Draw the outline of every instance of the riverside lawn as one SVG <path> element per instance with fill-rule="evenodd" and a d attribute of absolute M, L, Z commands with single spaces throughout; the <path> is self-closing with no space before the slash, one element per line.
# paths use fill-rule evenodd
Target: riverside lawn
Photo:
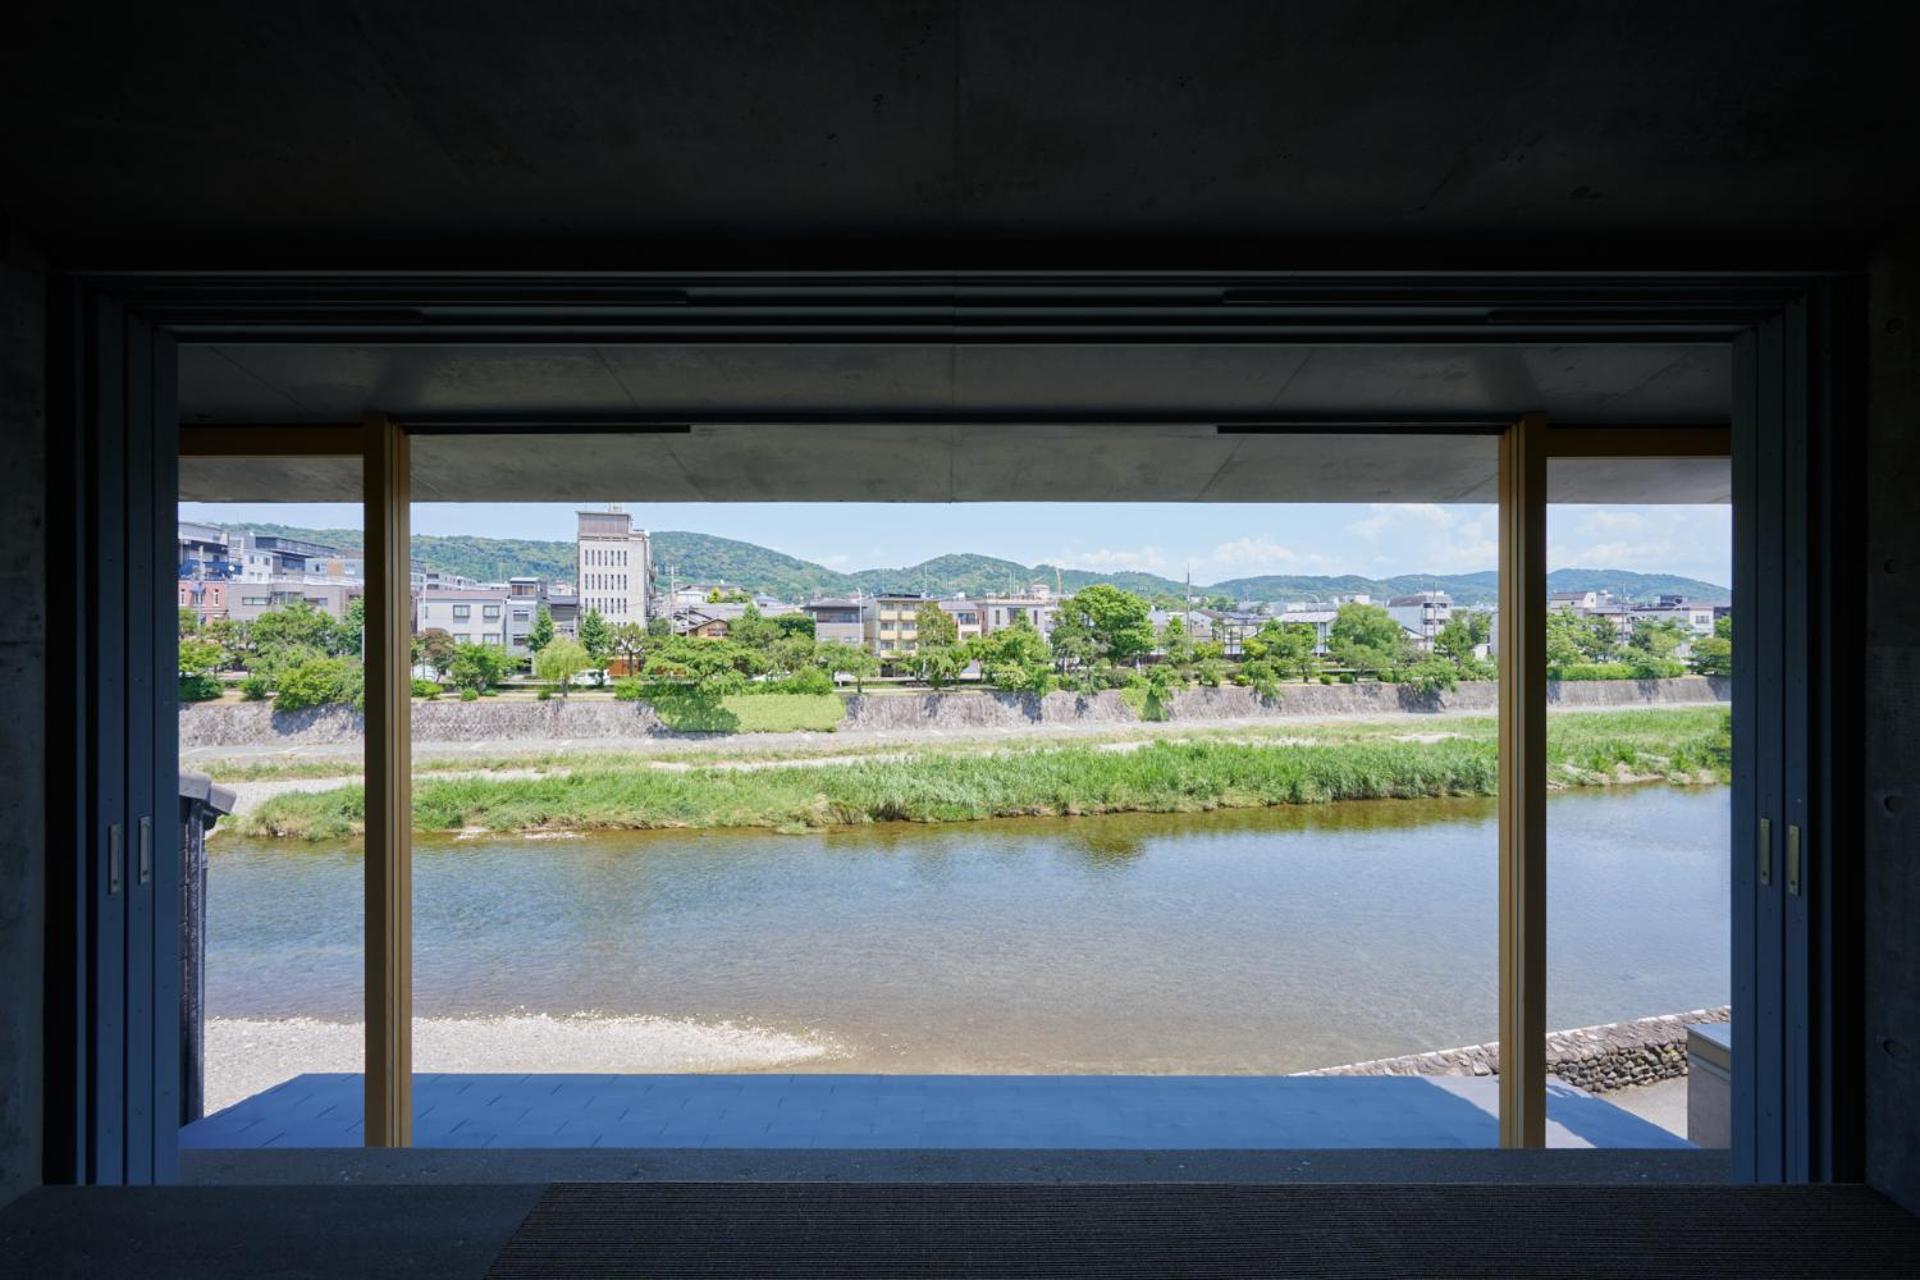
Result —
<path fill-rule="evenodd" d="M 925 746 L 836 762 L 829 753 L 747 769 L 711 765 L 672 772 L 644 759 L 615 753 L 555 759 L 556 772 L 534 777 L 420 777 L 414 788 L 415 827 L 424 831 L 502 831 L 754 827 L 793 831 L 884 821 L 950 822 L 1009 816 L 1060 816 L 1120 812 L 1181 812 L 1351 800 L 1492 795 L 1498 778 L 1493 718 L 1464 716 L 1447 722 L 1447 732 L 1410 734 L 1399 724 L 1312 725 L 1146 740 L 1115 735 L 1101 742 L 1016 746 L 968 753 Z M 1550 782 L 1558 788 L 1659 780 L 1685 785 L 1727 780 L 1729 712 L 1718 706 L 1561 715 L 1549 720 Z M 359 832 L 364 813 L 364 789 L 349 785 L 316 792 L 290 792 L 274 797 L 234 825 L 245 834 L 333 839 Z"/>

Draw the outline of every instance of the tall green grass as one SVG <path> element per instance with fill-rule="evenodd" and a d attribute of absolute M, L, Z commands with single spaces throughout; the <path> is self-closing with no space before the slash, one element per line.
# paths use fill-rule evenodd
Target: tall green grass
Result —
<path fill-rule="evenodd" d="M 422 778 L 415 785 L 415 826 L 422 831 L 759 827 L 794 829 L 888 821 L 953 822 L 1004 816 L 1193 811 L 1349 800 L 1491 795 L 1497 786 L 1497 756 L 1491 732 L 1476 729 L 1437 741 L 1396 741 L 1373 735 L 1326 743 L 1155 742 L 1125 753 L 1083 747 L 973 755 L 935 755 L 823 767 L 799 765 L 746 771 L 714 768 L 675 771 L 599 766 L 543 778 Z M 1726 777 L 1725 713 L 1712 710 L 1580 715 L 1550 724 L 1549 755 L 1560 785 L 1596 785 L 1628 776 L 1697 781 Z M 364 792 L 353 785 L 321 793 L 288 793 L 275 797 L 239 825 L 244 832 L 335 839 L 358 830 L 364 818 Z"/>

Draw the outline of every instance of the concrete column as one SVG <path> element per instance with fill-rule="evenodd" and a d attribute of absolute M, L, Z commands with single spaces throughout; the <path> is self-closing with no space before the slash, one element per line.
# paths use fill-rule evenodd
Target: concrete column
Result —
<path fill-rule="evenodd" d="M 1920 493 L 1920 226 L 1882 245 L 1873 259 L 1869 311 L 1868 467 L 1860 482 L 1868 510 L 1867 558 L 1861 570 L 1866 600 L 1865 685 L 1869 707 L 1864 748 L 1865 968 L 1867 1174 L 1871 1184 L 1909 1209 L 1920 1213 L 1920 525 L 1915 495 Z"/>
<path fill-rule="evenodd" d="M 46 298 L 44 269 L 34 251 L 0 224 L 0 549 L 0 597 L 8 601 L 8 623 L 0 629 L 0 721 L 11 727 L 0 739 L 0 925 L 0 1081 L 0 1205 L 39 1183 L 42 1167 L 44 940 L 46 889 L 46 777 L 44 759 L 45 690 L 47 682 L 47 579 L 45 363 Z"/>

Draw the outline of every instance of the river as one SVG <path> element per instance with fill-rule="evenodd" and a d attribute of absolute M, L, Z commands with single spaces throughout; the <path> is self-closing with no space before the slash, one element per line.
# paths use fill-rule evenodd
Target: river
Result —
<path fill-rule="evenodd" d="M 1496 832 L 1492 801 L 1472 800 L 1372 802 L 1181 815 L 1008 820 L 943 826 L 892 824 L 803 835 L 748 831 L 610 833 L 570 839 L 418 837 L 415 855 L 415 1010 L 425 1016 L 600 1012 L 743 1024 L 828 1040 L 836 1051 L 808 1069 L 878 1072 L 1279 1073 L 1495 1038 Z M 1650 786 L 1560 793 L 1549 801 L 1549 1024 L 1569 1027 L 1725 1003 L 1729 986 L 1728 791 Z M 210 856 L 208 1013 L 221 1018 L 360 1018 L 361 856 L 355 847 L 217 836 Z"/>

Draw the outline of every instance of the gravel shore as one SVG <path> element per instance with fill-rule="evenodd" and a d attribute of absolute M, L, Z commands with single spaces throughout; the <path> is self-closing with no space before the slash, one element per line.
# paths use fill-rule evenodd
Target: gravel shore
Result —
<path fill-rule="evenodd" d="M 825 1037 L 793 1034 L 729 1022 L 705 1023 L 656 1017 L 526 1014 L 487 1018 L 423 1018 L 414 1020 L 415 1070 L 425 1072 L 519 1073 L 647 1073 L 757 1071 L 840 1056 L 841 1049 Z M 359 1072 L 364 1066 L 364 1025 L 303 1018 L 265 1020 L 216 1018 L 206 1024 L 205 1108 L 209 1114 L 299 1074 L 310 1072 Z"/>

